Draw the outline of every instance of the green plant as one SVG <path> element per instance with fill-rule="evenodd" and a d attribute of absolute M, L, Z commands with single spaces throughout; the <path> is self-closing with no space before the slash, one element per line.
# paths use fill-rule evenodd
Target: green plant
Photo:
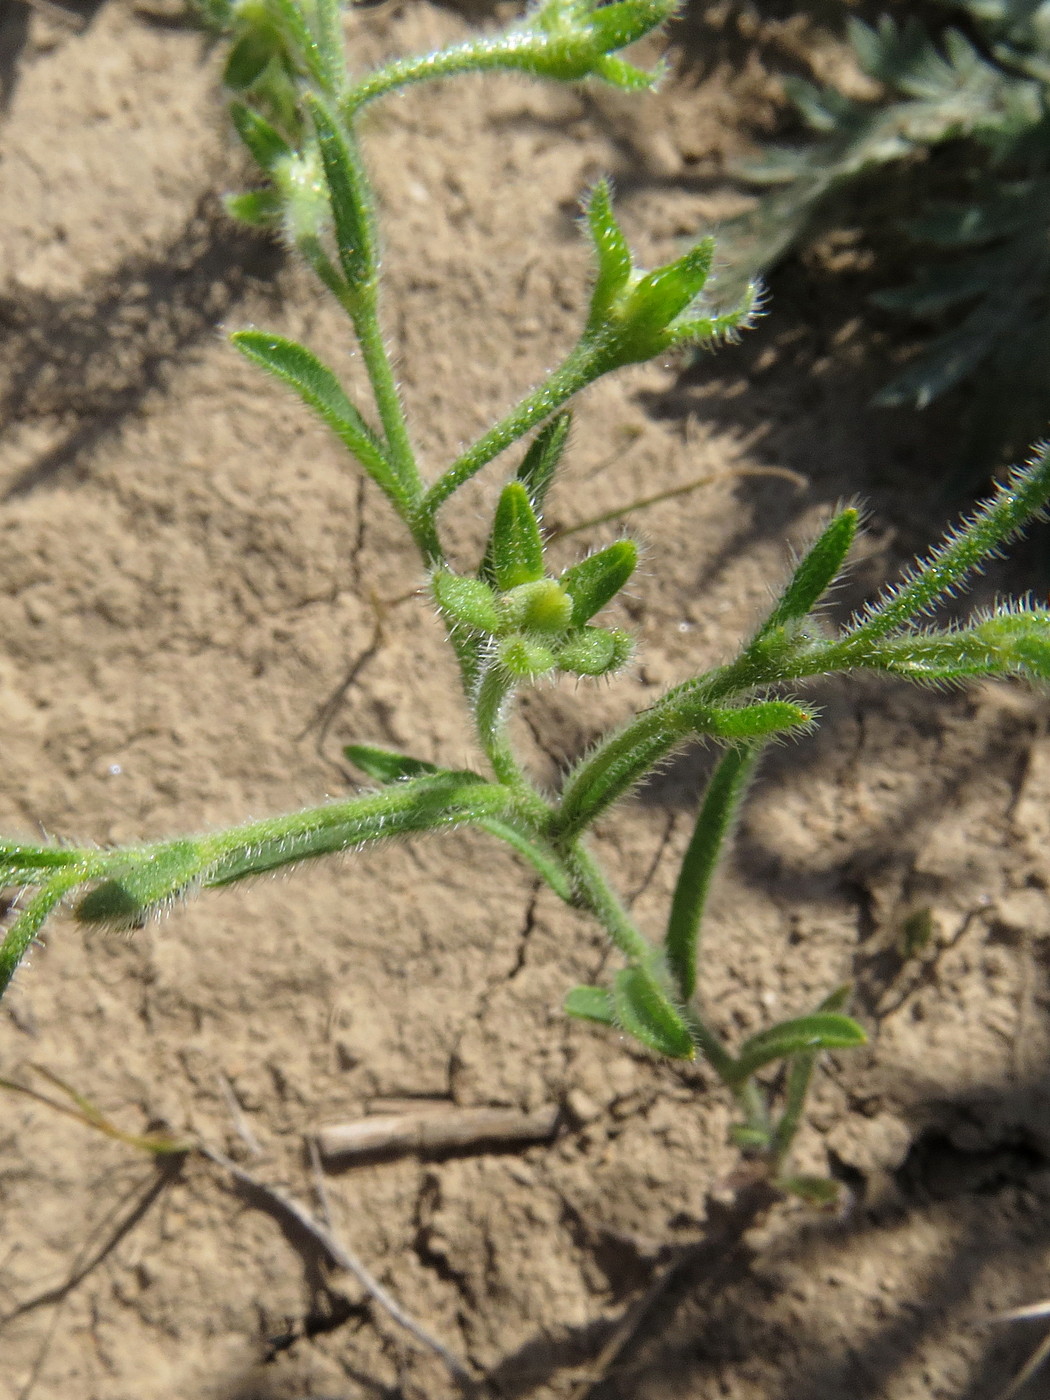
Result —
<path fill-rule="evenodd" d="M 926 327 L 931 332 L 907 366 L 876 396 L 878 404 L 923 407 L 965 380 L 976 390 L 966 419 L 970 461 L 984 467 L 998 449 L 1029 440 L 1045 423 L 1050 375 L 1050 238 L 1050 5 L 1043 0 L 943 0 L 957 22 L 935 31 L 913 16 L 899 24 L 887 15 L 873 28 L 853 19 L 847 28 L 857 64 L 882 90 L 875 100 L 858 100 L 794 77 L 784 80 L 789 97 L 818 139 L 806 145 L 773 147 L 741 172 L 746 180 L 772 188 L 753 210 L 728 226 L 719 247 L 742 279 L 768 272 L 790 251 L 832 226 L 870 224 L 873 206 L 887 212 L 909 237 L 910 283 L 873 294 L 874 304 Z M 869 182 L 864 215 L 847 198 L 865 179 Z M 869 196 L 877 177 L 878 198 Z"/>
<path fill-rule="evenodd" d="M 714 244 L 706 238 L 674 262 L 648 272 L 636 267 L 603 182 L 586 199 L 586 223 L 596 262 L 590 309 L 576 345 L 546 380 L 432 481 L 421 478 L 380 327 L 378 236 L 370 187 L 357 140 L 360 108 L 409 82 L 501 66 L 564 81 L 595 77 L 632 89 L 653 81 L 616 53 L 671 14 L 671 0 L 623 0 L 597 9 L 589 0 L 548 0 L 507 33 L 390 66 L 353 81 L 345 68 L 338 0 L 244 0 L 211 13 L 233 42 L 226 71 L 235 125 L 266 180 L 262 187 L 230 200 L 235 214 L 278 227 L 349 316 L 374 393 L 376 418 L 369 422 L 314 352 L 276 335 L 243 330 L 232 337 L 239 351 L 292 389 L 332 429 L 384 494 L 427 569 L 433 602 L 444 622 L 487 772 L 446 769 L 368 745 L 350 745 L 345 754 L 378 788 L 370 793 L 209 834 L 110 849 L 7 842 L 0 845 L 0 884 L 27 890 L 0 948 L 1 992 L 51 914 L 65 900 L 82 924 L 132 928 L 181 898 L 297 862 L 406 834 L 471 824 L 510 844 L 563 901 L 595 917 L 624 959 L 610 987 L 576 987 L 566 998 L 569 1013 L 623 1031 L 659 1054 L 683 1060 L 702 1054 L 741 1106 L 740 1141 L 791 1189 L 822 1199 L 830 1185 L 783 1175 L 818 1053 L 863 1042 L 862 1027 L 843 1013 L 849 989 L 836 989 L 813 1012 L 778 1023 L 731 1048 L 708 1022 L 700 998 L 700 931 L 710 883 L 760 751 L 771 739 L 807 732 L 815 712 L 784 694 L 812 677 L 864 668 L 938 685 L 990 674 L 1050 678 L 1050 612 L 1019 602 L 947 627 L 923 621 L 1050 499 L 1050 450 L 1039 454 L 904 579 L 838 631 L 820 614 L 821 601 L 839 576 L 859 525 L 855 508 L 839 511 L 800 561 L 771 613 L 730 662 L 678 684 L 574 765 L 556 794 L 541 791 L 508 738 L 507 715 L 518 691 L 545 676 L 609 677 L 630 661 L 632 638 L 593 621 L 633 574 L 637 547 L 624 538 L 556 574 L 548 569 L 540 511 L 568 441 L 567 401 L 603 374 L 681 346 L 725 339 L 749 322 L 754 294 L 719 312 L 704 300 Z M 591 826 L 675 750 L 699 738 L 723 746 L 684 856 L 663 938 L 653 942 L 634 922 L 587 843 Z M 465 482 L 529 433 L 535 433 L 497 501 L 486 548 L 472 574 L 454 571 L 442 545 L 441 517 Z M 770 1088 L 764 1072 L 779 1064 L 785 1072 Z"/>

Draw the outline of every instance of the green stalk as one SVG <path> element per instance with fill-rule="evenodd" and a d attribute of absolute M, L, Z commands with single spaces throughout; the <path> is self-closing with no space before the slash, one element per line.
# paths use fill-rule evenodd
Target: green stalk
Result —
<path fill-rule="evenodd" d="M 601 375 L 602 354 L 599 348 L 581 342 L 546 380 L 522 400 L 506 417 L 496 424 L 434 482 L 424 498 L 423 508 L 432 517 L 445 501 L 461 486 L 504 450 L 550 416 L 568 400 Z"/>
<path fill-rule="evenodd" d="M 410 500 L 415 504 L 423 496 L 423 484 L 418 470 L 396 381 L 379 323 L 377 299 L 373 287 L 358 293 L 348 306 L 372 388 L 394 466 Z"/>
<path fill-rule="evenodd" d="M 40 890 L 19 915 L 0 945 L 0 997 L 2 997 L 14 974 L 46 920 L 63 897 L 90 876 L 90 867 L 77 866 L 65 868 Z"/>
<path fill-rule="evenodd" d="M 970 520 L 948 533 L 943 543 L 916 567 L 910 578 L 886 592 L 847 635 L 854 639 L 882 637 L 927 612 L 962 585 L 971 573 L 979 569 L 1046 506 L 1050 493 L 1050 447 L 1045 447 L 1027 466 L 1013 470 L 1007 480 Z"/>
<path fill-rule="evenodd" d="M 477 690 L 474 708 L 477 731 L 483 749 L 496 775 L 501 782 L 516 788 L 524 782 L 523 778 L 506 736 L 503 713 L 513 688 L 513 679 L 497 662 L 491 662 L 483 673 Z"/>
<path fill-rule="evenodd" d="M 650 968 L 656 951 L 651 943 L 637 928 L 614 891 L 608 883 L 598 863 L 582 844 L 576 842 L 564 850 L 563 857 L 567 869 L 571 875 L 579 904 L 590 911 L 599 921 L 614 943 L 631 963 Z"/>
<path fill-rule="evenodd" d="M 523 30 L 495 37 L 471 40 L 435 53 L 398 59 L 367 75 L 351 87 L 342 102 L 343 113 L 349 119 L 364 105 L 400 88 L 416 83 L 501 69 L 512 69 L 541 75 L 544 68 L 543 55 L 554 48 L 559 41 L 534 30 Z"/>
<path fill-rule="evenodd" d="M 758 749 L 756 745 L 734 745 L 723 755 L 709 783 L 688 848 L 683 859 L 673 898 L 666 939 L 667 960 L 683 1001 L 689 1001 L 696 991 L 699 932 L 706 899 L 720 854 L 757 761 Z"/>
<path fill-rule="evenodd" d="M 514 679 L 497 663 L 490 663 L 482 675 L 473 702 L 474 716 L 480 743 L 499 781 L 515 795 L 519 809 L 532 822 L 542 827 L 548 826 L 553 812 L 527 778 L 517 760 L 506 734 L 504 710 L 513 689 Z"/>

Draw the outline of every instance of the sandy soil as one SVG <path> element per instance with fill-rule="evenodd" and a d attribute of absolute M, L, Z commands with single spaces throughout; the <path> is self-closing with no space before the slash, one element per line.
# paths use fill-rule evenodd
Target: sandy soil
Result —
<path fill-rule="evenodd" d="M 562 1017 L 561 995 L 603 968 L 603 941 L 482 836 L 437 837 L 209 897 L 128 939 L 57 924 L 0 1009 L 0 1075 L 31 1083 L 33 1064 L 62 1076 L 133 1132 L 162 1121 L 232 1152 L 262 1179 L 312 1201 L 306 1136 L 383 1098 L 434 1097 L 461 1105 L 564 1106 L 558 1139 L 523 1150 L 374 1163 L 329 1177 L 336 1229 L 400 1301 L 476 1369 L 484 1394 L 752 1400 L 992 1400 L 1038 1341 L 1038 1330 L 985 1326 L 990 1314 L 1050 1292 L 1048 1080 L 1050 753 L 1040 700 L 1003 685 L 943 697 L 867 681 L 824 687 L 820 736 L 774 753 L 762 771 L 712 909 L 705 994 L 727 1032 L 747 1033 L 853 977 L 871 1049 L 827 1064 L 799 1150 L 800 1166 L 842 1179 L 850 1206 L 830 1218 L 794 1205 L 749 1217 L 725 1099 L 701 1067 L 678 1071 Z M 224 124 L 215 55 L 177 15 L 113 0 L 66 13 L 10 3 L 1 20 L 1 456 L 0 829 L 107 842 L 197 829 L 285 810 L 347 789 L 341 744 L 374 740 L 455 765 L 472 756 L 438 629 L 419 600 L 389 605 L 420 581 L 392 523 L 320 430 L 225 345 L 222 332 L 253 323 L 301 337 L 355 376 L 341 321 L 276 247 L 232 229 L 218 203 L 240 169 Z M 627 230 L 648 258 L 734 208 L 725 168 L 780 112 L 776 71 L 833 68 L 840 56 L 786 6 L 698 5 L 671 45 L 675 77 L 649 102 L 493 79 L 414 92 L 377 110 L 367 135 L 387 227 L 388 321 L 418 442 L 431 471 L 502 410 L 571 342 L 586 292 L 586 252 L 574 226 L 580 191 L 603 170 L 614 174 Z M 633 517 L 648 550 L 625 618 L 641 634 L 640 662 L 615 685 L 535 691 L 520 728 L 543 775 L 670 682 L 727 654 L 783 576 L 789 554 L 844 496 L 870 502 L 870 532 L 842 608 L 859 601 L 939 528 L 949 511 L 936 478 L 952 455 L 952 405 L 924 420 L 866 408 L 889 351 L 857 312 L 862 273 L 828 281 L 798 267 L 777 282 L 771 315 L 743 345 L 693 367 L 657 364 L 599 385 L 581 406 L 568 472 L 549 508 L 558 527 L 705 475 L 713 484 Z M 0 1393 L 24 1400 L 337 1400 L 451 1395 L 446 1373 L 305 1241 L 199 1157 L 163 1169 L 31 1101 L 5 1095 L 0 1123 Z M 643 923 L 656 927 L 708 756 L 684 757 L 600 829 L 600 841 Z M 449 40 L 466 28 L 461 13 L 397 0 L 347 21 L 360 62 Z M 449 536 L 469 559 L 501 478 L 497 468 L 476 481 Z M 901 926 L 928 909 L 935 934 L 918 958 L 901 956 Z M 667 1284 L 627 1345 L 616 1350 L 625 1319 L 661 1278 Z M 252 1158 L 232 1122 L 224 1077 L 263 1153 Z M 1025 587 L 1027 553 L 980 588 Z M 808 485 L 739 475 L 761 465 L 793 468 Z M 610 525 L 559 545 L 564 557 L 616 535 Z"/>

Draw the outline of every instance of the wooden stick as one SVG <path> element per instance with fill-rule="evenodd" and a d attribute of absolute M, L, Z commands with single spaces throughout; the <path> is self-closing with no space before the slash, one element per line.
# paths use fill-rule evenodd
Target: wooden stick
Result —
<path fill-rule="evenodd" d="M 351 1159 L 379 1155 L 402 1155 L 478 1148 L 484 1145 L 524 1143 L 550 1140 L 554 1135 L 559 1123 L 559 1106 L 550 1104 L 530 1113 L 498 1108 L 440 1109 L 430 1108 L 413 1112 L 370 1116 L 353 1122 L 322 1126 L 315 1137 L 323 1158 Z"/>
<path fill-rule="evenodd" d="M 302 1204 L 282 1191 L 265 1183 L 217 1150 L 204 1143 L 198 1143 L 197 1150 L 205 1157 L 228 1172 L 237 1182 L 262 1196 L 281 1212 L 292 1219 L 317 1242 L 331 1261 L 355 1277 L 368 1294 L 403 1328 L 419 1342 L 441 1358 L 453 1379 L 467 1391 L 473 1386 L 472 1377 L 463 1362 L 400 1307 L 396 1301 L 361 1262 L 335 1237 L 330 1228 L 320 1224 Z M 319 1193 L 325 1213 L 329 1215 L 327 1197 L 322 1185 Z M 315 1182 L 321 1180 L 317 1165 L 315 1169 Z"/>

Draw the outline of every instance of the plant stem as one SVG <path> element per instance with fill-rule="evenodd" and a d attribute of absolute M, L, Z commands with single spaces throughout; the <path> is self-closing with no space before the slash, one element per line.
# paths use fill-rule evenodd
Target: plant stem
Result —
<path fill-rule="evenodd" d="M 513 679 L 497 662 L 491 662 L 483 673 L 477 690 L 474 708 L 478 735 L 483 749 L 496 775 L 501 782 L 517 788 L 524 780 L 506 736 L 503 712 L 513 690 Z"/>
<path fill-rule="evenodd" d="M 18 917 L 0 944 L 0 996 L 4 992 L 19 965 L 48 917 L 63 897 L 85 879 L 85 866 L 68 867 L 53 877 L 34 897 Z"/>
<path fill-rule="evenodd" d="M 523 816 L 543 829 L 549 824 L 553 811 L 525 775 L 514 753 L 505 730 L 504 710 L 513 690 L 513 679 L 498 663 L 492 662 L 483 673 L 473 700 L 474 716 L 480 743 L 499 781 L 513 792 Z"/>
<path fill-rule="evenodd" d="M 340 296 L 340 301 L 351 317 L 384 431 L 391 464 L 410 506 L 402 513 L 426 565 L 434 566 L 443 562 L 444 556 L 430 513 L 420 509 L 424 494 L 424 488 L 409 434 L 399 391 L 380 326 L 375 290 L 370 287 Z"/>
<path fill-rule="evenodd" d="M 536 70 L 541 66 L 534 59 L 549 41 L 539 32 L 522 30 L 490 39 L 480 38 L 432 54 L 396 60 L 366 76 L 353 86 L 342 101 L 343 115 L 349 119 L 365 104 L 401 87 L 419 82 L 503 68 Z"/>
<path fill-rule="evenodd" d="M 649 941 L 637 928 L 607 880 L 597 861 L 580 842 L 575 842 L 564 851 L 565 864 L 571 875 L 580 905 L 590 911 L 604 927 L 613 942 L 630 961 L 647 967 L 651 965 L 655 950 Z"/>
<path fill-rule="evenodd" d="M 735 1061 L 715 1031 L 708 1026 L 695 1007 L 689 1006 L 686 1011 L 686 1019 L 696 1045 L 723 1082 L 737 1092 L 736 1087 L 733 1083 L 733 1073 Z"/>
<path fill-rule="evenodd" d="M 543 383 L 524 398 L 507 416 L 494 426 L 442 474 L 424 497 L 423 508 L 432 516 L 455 491 L 506 448 L 548 417 L 570 398 L 603 373 L 601 347 L 581 342 Z"/>

